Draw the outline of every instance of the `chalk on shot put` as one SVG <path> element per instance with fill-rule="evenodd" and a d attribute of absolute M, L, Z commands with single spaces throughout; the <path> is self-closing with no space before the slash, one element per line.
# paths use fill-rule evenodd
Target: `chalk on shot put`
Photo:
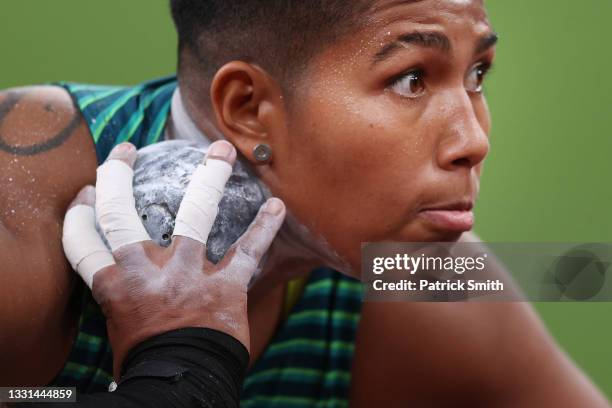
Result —
<path fill-rule="evenodd" d="M 152 240 L 161 246 L 169 246 L 172 240 L 176 216 L 188 184 L 198 165 L 201 164 L 206 153 L 206 147 L 200 144 L 184 141 L 169 141 L 151 145 L 139 150 L 134 167 L 134 178 L 133 185 L 136 208 L 145 228 Z M 238 160 L 233 167 L 233 171 L 226 185 L 219 206 L 219 210 L 206 243 L 207 258 L 215 264 L 221 259 L 230 247 L 246 230 L 269 195 L 253 173 Z"/>

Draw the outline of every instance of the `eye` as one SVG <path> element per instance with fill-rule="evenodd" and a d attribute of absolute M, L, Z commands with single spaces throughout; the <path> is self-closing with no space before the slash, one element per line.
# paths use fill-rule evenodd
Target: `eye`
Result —
<path fill-rule="evenodd" d="M 425 92 L 424 73 L 420 70 L 413 70 L 402 75 L 394 80 L 390 85 L 390 89 L 394 92 L 402 96 L 410 98 L 415 98 L 420 96 Z"/>
<path fill-rule="evenodd" d="M 479 63 L 473 67 L 466 78 L 465 88 L 469 92 L 477 93 L 481 93 L 482 91 L 484 79 L 491 67 L 490 63 Z"/>

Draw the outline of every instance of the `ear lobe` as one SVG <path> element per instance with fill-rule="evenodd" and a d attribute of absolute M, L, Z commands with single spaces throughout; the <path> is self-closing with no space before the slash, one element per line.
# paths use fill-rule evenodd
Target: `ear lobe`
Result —
<path fill-rule="evenodd" d="M 211 84 L 211 100 L 218 126 L 227 140 L 231 142 L 251 163 L 258 164 L 253 155 L 253 150 L 258 144 L 265 143 L 273 148 L 274 136 L 279 124 L 283 122 L 284 109 L 282 105 L 282 95 L 280 89 L 276 83 L 263 69 L 241 61 L 233 61 L 223 66 L 216 74 Z"/>

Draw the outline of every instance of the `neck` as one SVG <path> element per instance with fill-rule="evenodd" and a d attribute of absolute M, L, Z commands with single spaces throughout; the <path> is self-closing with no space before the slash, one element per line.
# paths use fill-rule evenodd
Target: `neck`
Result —
<path fill-rule="evenodd" d="M 300 276 L 305 276 L 315 267 L 326 265 L 342 271 L 348 270 L 347 264 L 340 261 L 340 259 L 322 239 L 314 239 L 306 227 L 300 224 L 288 211 L 287 219 L 269 251 L 261 272 L 255 276 L 250 286 L 256 292 L 263 292 L 279 284 Z M 212 124 L 207 115 L 196 115 L 203 110 L 198 108 L 197 101 L 193 101 L 188 93 L 183 93 L 177 88 L 172 99 L 171 112 L 168 133 L 172 139 L 178 139 L 195 141 L 209 145 L 212 141 L 225 138 Z M 266 186 L 261 183 L 264 191 L 271 196 Z"/>
<path fill-rule="evenodd" d="M 174 139 L 183 137 L 189 140 L 199 141 L 203 141 L 208 144 L 212 141 L 225 139 L 223 135 L 214 124 L 213 116 L 209 109 L 203 109 L 201 101 L 197 99 L 188 91 L 182 92 L 179 86 L 175 91 L 172 98 L 171 112 L 172 118 L 172 128 L 174 132 L 178 132 L 174 135 Z"/>

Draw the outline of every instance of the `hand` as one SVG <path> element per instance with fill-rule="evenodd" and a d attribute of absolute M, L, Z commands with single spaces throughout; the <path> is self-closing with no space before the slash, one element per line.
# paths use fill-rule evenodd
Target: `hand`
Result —
<path fill-rule="evenodd" d="M 218 204 L 236 158 L 236 151 L 229 142 L 219 141 L 212 144 L 204 161 L 193 175 L 177 215 L 172 244 L 167 248 L 159 247 L 151 241 L 136 211 L 132 189 L 133 165 L 137 154 L 134 146 L 126 143 L 116 147 L 103 165 L 99 167 L 96 188 L 89 186 L 82 189 L 70 206 L 64 222 L 63 244 L 66 255 L 73 267 L 91 287 L 93 295 L 106 317 L 109 339 L 113 350 L 115 379 L 119 377 L 122 362 L 131 348 L 150 337 L 175 329 L 187 327 L 200 327 L 216 329 L 235 337 L 249 350 L 249 332 L 247 314 L 247 285 L 284 220 L 285 208 L 281 200 L 272 197 L 265 203 L 249 228 L 218 264 L 214 265 L 206 259 L 205 243 L 218 211 Z M 96 220 L 113 252 L 108 250 L 95 228 Z"/>

